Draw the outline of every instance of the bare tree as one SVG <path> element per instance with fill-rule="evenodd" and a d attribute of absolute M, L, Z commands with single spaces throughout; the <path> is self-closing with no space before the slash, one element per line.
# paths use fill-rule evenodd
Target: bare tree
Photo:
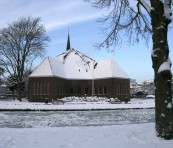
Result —
<path fill-rule="evenodd" d="M 99 47 L 104 47 L 108 48 L 112 46 L 116 47 L 121 44 L 121 40 L 124 35 L 128 36 L 128 41 L 131 43 L 135 42 L 139 42 L 141 39 L 148 40 L 148 38 L 152 36 L 153 47 L 152 48 L 152 55 L 151 55 L 154 72 L 154 80 L 156 89 L 155 90 L 155 97 L 156 119 L 156 129 L 158 136 L 167 139 L 173 139 L 173 112 L 171 82 L 172 78 L 171 69 L 171 61 L 169 57 L 169 49 L 167 37 L 168 27 L 171 22 L 172 18 L 171 7 L 172 0 L 138 0 L 134 1 L 130 0 L 86 0 L 91 1 L 92 5 L 96 7 L 101 9 L 105 8 L 110 10 L 108 14 L 103 18 L 98 21 L 105 23 L 108 27 L 103 30 L 103 32 L 105 35 L 105 40 L 99 44 Z"/>
<path fill-rule="evenodd" d="M 0 68 L 0 85 L 1 85 L 3 80 L 1 79 L 1 75 L 3 75 L 4 71 L 4 70 L 1 66 Z"/>
<path fill-rule="evenodd" d="M 24 72 L 31 68 L 33 61 L 38 57 L 42 57 L 45 53 L 45 49 L 46 45 L 49 40 L 49 37 L 45 35 L 45 30 L 44 26 L 40 24 L 40 18 L 35 18 L 27 17 L 25 18 L 20 18 L 19 20 L 15 21 L 7 26 L 7 27 L 0 30 L 0 64 L 4 66 L 3 67 L 7 73 L 16 77 L 17 85 L 17 96 L 20 101 L 21 99 L 21 89 L 23 80 Z"/>
<path fill-rule="evenodd" d="M 13 100 L 15 100 L 15 98 L 14 93 L 17 88 L 17 77 L 14 75 L 10 75 L 6 78 L 5 82 L 6 86 L 12 93 Z"/>
<path fill-rule="evenodd" d="M 4 70 L 1 66 L 0 69 L 0 78 L 2 74 L 3 76 Z"/>

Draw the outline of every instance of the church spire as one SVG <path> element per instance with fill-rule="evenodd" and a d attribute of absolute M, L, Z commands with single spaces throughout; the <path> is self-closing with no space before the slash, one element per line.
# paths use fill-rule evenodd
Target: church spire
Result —
<path fill-rule="evenodd" d="M 70 43 L 70 39 L 69 32 L 68 30 L 68 37 L 67 44 L 66 51 L 70 49 L 71 49 Z"/>

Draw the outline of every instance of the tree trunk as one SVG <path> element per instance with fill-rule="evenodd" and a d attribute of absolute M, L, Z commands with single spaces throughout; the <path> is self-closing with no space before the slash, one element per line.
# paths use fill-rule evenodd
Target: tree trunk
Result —
<path fill-rule="evenodd" d="M 156 71 L 155 73 L 155 84 L 156 88 L 155 93 L 156 98 L 155 102 L 156 112 L 155 111 L 156 117 L 156 131 L 158 132 L 158 136 L 162 137 L 166 139 L 172 139 L 173 137 L 173 122 L 172 109 L 172 105 L 171 90 L 171 77 L 168 73 L 164 75 L 165 74 L 156 74 Z"/>
<path fill-rule="evenodd" d="M 21 101 L 21 84 L 18 84 L 17 89 L 17 100 Z"/>
<path fill-rule="evenodd" d="M 15 100 L 14 93 L 14 91 L 12 91 L 12 96 L 14 101 Z"/>
<path fill-rule="evenodd" d="M 173 118 L 172 99 L 172 95 L 171 82 L 172 78 L 171 67 L 171 63 L 169 57 L 169 49 L 167 39 L 167 34 L 169 22 L 165 16 L 164 18 L 164 8 L 163 3 L 157 0 L 151 0 L 151 4 L 154 9 L 154 10 L 151 14 L 152 19 L 152 24 L 153 34 L 152 38 L 153 42 L 153 46 L 152 59 L 154 72 L 155 76 L 154 80 L 155 84 L 155 110 L 156 130 L 157 132 L 159 137 L 162 137 L 166 139 L 173 139 Z"/>

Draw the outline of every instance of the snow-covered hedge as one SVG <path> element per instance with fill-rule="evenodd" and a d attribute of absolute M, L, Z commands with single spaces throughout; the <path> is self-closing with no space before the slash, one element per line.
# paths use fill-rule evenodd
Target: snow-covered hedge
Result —
<path fill-rule="evenodd" d="M 93 97 L 92 96 L 88 97 L 90 96 L 86 97 L 79 97 L 73 96 L 69 97 L 65 97 L 61 99 L 65 102 L 113 102 L 111 101 L 117 102 L 115 101 L 120 102 L 120 100 L 116 98 L 109 98 L 111 99 L 104 97 L 95 97 L 97 96 Z"/>

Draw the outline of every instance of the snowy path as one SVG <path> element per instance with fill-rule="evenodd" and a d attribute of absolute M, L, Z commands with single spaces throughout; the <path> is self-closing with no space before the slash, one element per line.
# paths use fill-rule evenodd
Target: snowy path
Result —
<path fill-rule="evenodd" d="M 166 141 L 155 136 L 154 123 L 146 123 L 144 124 L 121 125 L 105 126 L 90 126 L 74 127 L 70 126 L 68 127 L 64 127 L 30 128 L 0 128 L 0 147 L 3 148 L 172 148 L 173 144 L 173 140 L 168 140 Z"/>
<path fill-rule="evenodd" d="M 139 109 L 137 110 L 120 110 L 98 111 L 72 111 L 74 112 L 66 111 L 54 111 L 46 112 L 40 111 L 30 112 L 26 111 L 6 112 L 0 112 L 0 128 L 8 127 L 12 128 L 16 128 L 47 127 L 54 127 L 75 126 L 94 126 L 109 125 L 130 124 L 154 122 L 155 115 L 154 110 L 155 109 Z"/>

